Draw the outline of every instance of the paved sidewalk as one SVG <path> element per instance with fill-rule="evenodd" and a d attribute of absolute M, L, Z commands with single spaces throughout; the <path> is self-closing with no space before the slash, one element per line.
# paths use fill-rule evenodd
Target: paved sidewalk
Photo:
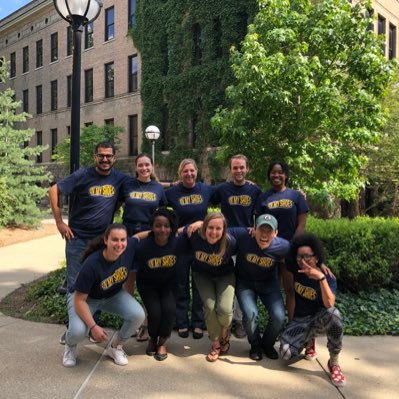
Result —
<path fill-rule="evenodd" d="M 210 344 L 206 337 L 200 340 L 181 339 L 174 333 L 168 345 L 169 357 L 163 363 L 145 355 L 146 343 L 137 343 L 135 339 L 130 340 L 125 348 L 129 356 L 129 365 L 125 367 L 116 366 L 111 360 L 103 355 L 105 346 L 85 342 L 78 346 L 78 365 L 74 368 L 66 369 L 61 364 L 63 348 L 57 341 L 64 330 L 63 326 L 29 322 L 4 316 L 0 312 L 0 398 L 54 399 L 131 398 L 186 398 L 190 397 L 211 398 L 321 398 L 390 399 L 399 398 L 399 337 L 378 336 L 374 337 L 345 337 L 341 365 L 348 381 L 346 387 L 338 389 L 331 385 L 325 370 L 328 355 L 325 338 L 317 338 L 318 360 L 311 362 L 302 360 L 288 367 L 283 362 L 265 359 L 260 362 L 254 362 L 248 358 L 248 342 L 232 338 L 231 352 L 215 363 L 209 363 L 204 359 Z M 58 234 L 28 242 L 0 248 L 0 299 L 19 286 L 57 268 L 64 255 L 64 243 Z"/>

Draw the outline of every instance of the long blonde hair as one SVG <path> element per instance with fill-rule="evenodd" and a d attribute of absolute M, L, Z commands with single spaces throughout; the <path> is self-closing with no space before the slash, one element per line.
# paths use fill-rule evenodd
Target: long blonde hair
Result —
<path fill-rule="evenodd" d="M 139 159 L 145 157 L 147 157 L 150 161 L 151 164 L 153 168 L 153 171 L 151 172 L 150 179 L 155 181 L 159 181 L 159 180 L 154 171 L 154 166 L 152 158 L 147 154 L 145 153 L 141 153 L 137 155 L 135 159 L 135 167 L 137 168 L 137 164 Z M 138 173 L 136 169 L 135 176 L 136 174 L 136 178 L 138 178 Z"/>
<path fill-rule="evenodd" d="M 204 220 L 201 228 L 199 232 L 200 236 L 203 240 L 207 241 L 206 236 L 206 230 L 211 220 L 218 219 L 222 219 L 223 223 L 223 231 L 222 236 L 219 241 L 220 245 L 219 250 L 220 251 L 216 254 L 222 257 L 224 256 L 227 250 L 228 245 L 227 224 L 226 220 L 224 216 L 221 212 L 212 212 L 207 214 Z"/>

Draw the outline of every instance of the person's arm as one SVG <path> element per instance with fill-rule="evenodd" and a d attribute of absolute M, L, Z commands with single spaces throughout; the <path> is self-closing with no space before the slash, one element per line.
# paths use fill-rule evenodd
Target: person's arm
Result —
<path fill-rule="evenodd" d="M 298 273 L 303 273 L 309 278 L 315 280 L 319 282 L 321 291 L 323 304 L 325 308 L 329 308 L 335 305 L 335 295 L 332 291 L 329 285 L 326 277 L 324 273 L 320 269 L 312 267 L 306 264 L 304 260 L 304 267 L 300 268 Z"/>
<path fill-rule="evenodd" d="M 54 184 L 49 190 L 49 200 L 58 231 L 60 232 L 61 236 L 67 240 L 74 238 L 74 234 L 67 224 L 63 221 L 62 216 L 62 212 L 60 204 L 60 196 L 57 184 Z"/>
<path fill-rule="evenodd" d="M 151 231 L 152 230 L 146 230 L 144 231 L 143 231 L 136 233 L 131 237 L 133 237 L 139 240 L 139 241 L 144 239 L 148 237 Z"/>
<path fill-rule="evenodd" d="M 299 214 L 297 217 L 297 226 L 295 231 L 294 236 L 295 237 L 299 235 L 304 233 L 307 219 L 307 213 L 302 213 L 304 214 Z"/>
<path fill-rule="evenodd" d="M 136 272 L 130 271 L 127 279 L 123 286 L 124 289 L 133 296 L 134 294 L 136 278 Z"/>
<path fill-rule="evenodd" d="M 293 274 L 289 271 L 287 269 L 285 262 L 281 262 L 280 265 L 280 270 L 282 278 L 282 282 L 283 286 L 286 296 L 286 307 L 289 321 L 293 319 L 295 307 L 295 302 L 294 283 Z"/>
<path fill-rule="evenodd" d="M 89 307 L 87 301 L 88 294 L 79 292 L 80 291 L 74 291 L 74 304 L 75 310 L 77 314 L 83 322 L 87 325 L 96 341 L 101 342 L 108 340 L 108 335 L 105 330 L 101 327 L 97 325 L 92 315 Z"/>
<path fill-rule="evenodd" d="M 204 221 L 196 221 L 189 225 L 188 224 L 187 231 L 187 236 L 190 237 L 191 237 L 191 235 L 199 229 L 202 228 L 203 222 Z M 183 228 L 184 230 L 184 227 Z"/>

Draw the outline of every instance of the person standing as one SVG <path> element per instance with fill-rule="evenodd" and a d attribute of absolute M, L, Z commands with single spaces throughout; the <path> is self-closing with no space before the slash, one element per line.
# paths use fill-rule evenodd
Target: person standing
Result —
<path fill-rule="evenodd" d="M 66 269 L 67 293 L 72 294 L 75 280 L 80 268 L 80 258 L 87 245 L 88 241 L 104 233 L 108 225 L 112 224 L 122 185 L 127 176 L 113 168 L 116 161 L 115 148 L 111 142 L 102 142 L 97 144 L 93 155 L 95 166 L 81 168 L 52 186 L 49 190 L 49 200 L 58 231 L 66 242 Z M 68 224 L 63 222 L 60 195 L 69 196 L 70 210 Z"/>
<path fill-rule="evenodd" d="M 197 181 L 198 167 L 193 159 L 185 159 L 180 162 L 178 169 L 178 174 L 180 182 L 166 190 L 166 196 L 168 203 L 175 211 L 179 219 L 179 228 L 199 220 L 203 220 L 207 213 L 208 206 L 216 188 Z M 189 320 L 190 288 L 190 266 L 193 261 L 193 256 L 182 256 L 178 258 L 177 271 L 177 287 L 176 310 L 176 326 L 178 329 L 178 335 L 183 338 L 188 338 L 190 325 Z M 192 281 L 192 297 L 191 320 L 191 326 L 193 330 L 193 338 L 198 339 L 203 337 L 203 330 L 205 326 L 201 299 L 194 281 Z"/>
<path fill-rule="evenodd" d="M 213 199 L 214 203 L 220 204 L 221 211 L 226 219 L 228 227 L 253 227 L 254 223 L 254 210 L 257 199 L 261 192 L 260 188 L 256 185 L 251 183 L 246 180 L 246 176 L 249 171 L 249 166 L 248 159 L 245 155 L 237 154 L 230 158 L 229 165 L 232 180 L 218 185 Z M 238 338 L 245 338 L 246 334 L 242 321 L 242 312 L 235 297 L 234 304 L 233 327 L 233 334 Z"/>

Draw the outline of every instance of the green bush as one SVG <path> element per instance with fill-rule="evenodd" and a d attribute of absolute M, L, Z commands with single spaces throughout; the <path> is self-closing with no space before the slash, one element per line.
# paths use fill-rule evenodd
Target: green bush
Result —
<path fill-rule="evenodd" d="M 341 289 L 357 292 L 379 288 L 391 288 L 399 286 L 399 274 L 398 270 L 399 256 L 399 219 L 391 219 L 360 217 L 352 220 L 342 219 L 323 220 L 310 217 L 307 224 L 307 230 L 318 235 L 325 245 L 326 257 L 326 262 L 336 275 Z"/>

